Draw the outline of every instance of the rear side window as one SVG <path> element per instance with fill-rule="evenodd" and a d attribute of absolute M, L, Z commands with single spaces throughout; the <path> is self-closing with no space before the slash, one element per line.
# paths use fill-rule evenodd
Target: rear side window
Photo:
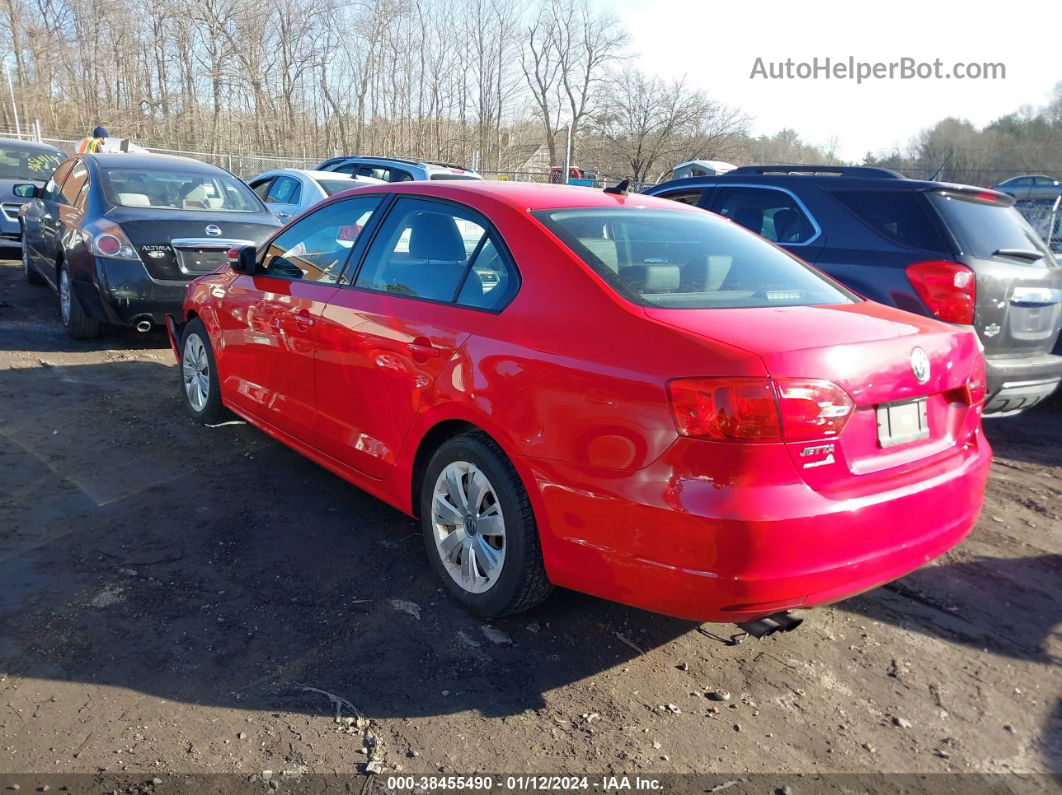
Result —
<path fill-rule="evenodd" d="M 936 192 L 929 194 L 931 204 L 936 208 L 958 241 L 963 253 L 982 259 L 996 259 L 1039 267 L 1048 267 L 1054 264 L 1054 258 L 1036 232 L 1013 206 L 977 200 L 973 197 L 957 193 Z M 1007 251 L 1039 253 L 1041 257 L 1034 259 L 1030 256 L 1006 256 Z"/>
<path fill-rule="evenodd" d="M 266 203 L 271 203 L 294 204 L 299 202 L 301 191 L 301 185 L 297 180 L 291 177 L 281 176 L 275 179 L 269 189 L 265 197 Z"/>
<path fill-rule="evenodd" d="M 543 211 L 533 214 L 623 297 L 638 305 L 682 309 L 825 305 L 854 303 L 854 296 L 782 250 L 709 213 L 684 210 L 626 209 L 587 209 Z"/>
<path fill-rule="evenodd" d="M 805 244 L 816 236 L 816 230 L 809 217 L 796 200 L 787 192 L 771 188 L 735 187 L 719 187 L 714 204 L 715 212 L 772 241 L 785 244 Z"/>
<path fill-rule="evenodd" d="M 88 182 L 88 173 L 87 168 L 82 160 L 76 160 L 70 175 L 63 184 L 61 190 L 62 202 L 69 205 L 75 205 L 81 193 L 82 189 Z"/>
<path fill-rule="evenodd" d="M 505 304 L 515 288 L 515 274 L 483 220 L 474 212 L 448 204 L 412 199 L 400 199 L 385 220 L 372 244 L 356 281 L 357 287 L 409 297 L 441 302 L 456 302 L 462 305 L 482 309 L 496 309 Z"/>
<path fill-rule="evenodd" d="M 835 196 L 858 217 L 881 235 L 892 241 L 908 247 L 939 252 L 949 252 L 949 247 L 941 232 L 934 223 L 921 194 L 914 191 L 859 191 L 846 190 L 835 192 Z"/>

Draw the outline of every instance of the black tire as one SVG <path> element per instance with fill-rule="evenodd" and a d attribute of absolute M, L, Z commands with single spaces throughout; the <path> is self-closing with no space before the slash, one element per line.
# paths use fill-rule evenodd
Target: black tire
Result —
<path fill-rule="evenodd" d="M 68 337 L 79 340 L 90 339 L 98 337 L 101 330 L 101 323 L 87 315 L 82 308 L 72 284 L 66 264 L 62 263 L 59 268 L 58 288 L 60 305 L 60 317 Z M 64 306 L 64 290 L 66 290 L 68 306 Z"/>
<path fill-rule="evenodd" d="M 494 440 L 482 432 L 467 432 L 449 439 L 434 453 L 424 473 L 419 502 L 423 538 L 429 561 L 448 592 L 470 612 L 483 618 L 495 618 L 527 610 L 541 603 L 553 589 L 544 569 L 539 536 L 531 504 L 515 468 Z M 485 591 L 473 592 L 459 584 L 451 573 L 437 544 L 433 509 L 435 489 L 443 471 L 453 463 L 474 465 L 487 479 L 492 492 L 485 499 L 493 504 L 496 500 L 503 519 L 504 533 L 504 553 L 496 579 Z M 461 526 L 465 537 L 475 538 L 475 523 L 469 536 L 467 526 Z M 476 565 L 474 553 L 472 566 Z"/>
<path fill-rule="evenodd" d="M 203 323 L 199 318 L 194 318 L 185 326 L 181 339 L 179 349 L 181 357 L 178 376 L 182 400 L 190 416 L 197 421 L 208 425 L 218 423 L 224 412 L 220 394 L 220 383 L 217 372 L 215 359 L 210 340 Z M 201 405 L 197 405 L 198 399 L 192 379 L 199 378 L 201 384 L 205 375 L 206 395 Z M 202 346 L 201 355 L 196 357 L 197 344 Z"/>
<path fill-rule="evenodd" d="M 21 252 L 25 278 L 28 284 L 35 286 L 42 286 L 47 283 L 44 279 L 32 266 L 29 259 L 28 247 L 27 247 L 24 227 L 22 230 L 22 239 Z"/>

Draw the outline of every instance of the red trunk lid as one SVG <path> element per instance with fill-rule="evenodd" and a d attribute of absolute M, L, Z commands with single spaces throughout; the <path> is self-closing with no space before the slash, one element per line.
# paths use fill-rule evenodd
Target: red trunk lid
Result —
<path fill-rule="evenodd" d="M 827 379 L 845 390 L 856 405 L 839 437 L 786 444 L 805 481 L 816 490 L 834 492 L 878 491 L 889 486 L 883 480 L 904 477 L 910 470 L 933 466 L 958 452 L 980 425 L 979 407 L 966 400 L 966 383 L 981 352 L 973 333 L 927 318 L 869 302 L 850 305 L 708 310 L 646 310 L 650 317 L 704 337 L 715 339 L 759 356 L 772 378 Z M 888 447 L 879 440 L 878 407 L 924 398 L 929 431 L 928 437 Z M 912 362 L 917 348 L 925 352 L 930 365 L 921 384 Z"/>

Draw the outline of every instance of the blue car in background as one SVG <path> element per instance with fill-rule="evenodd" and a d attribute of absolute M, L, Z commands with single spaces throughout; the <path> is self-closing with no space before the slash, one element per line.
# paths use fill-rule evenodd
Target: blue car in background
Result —
<path fill-rule="evenodd" d="M 1055 347 L 1062 324 L 1062 269 L 1041 238 L 1014 207 L 1015 198 L 1002 192 L 969 186 L 909 179 L 887 169 L 864 166 L 745 166 L 721 175 L 670 180 L 644 192 L 693 205 L 722 215 L 772 241 L 871 300 L 972 328 L 982 341 L 989 375 L 985 415 L 1015 414 L 1037 404 L 1056 390 L 1062 377 L 1062 351 Z M 740 279 L 721 258 L 705 257 L 698 274 L 712 290 Z"/>

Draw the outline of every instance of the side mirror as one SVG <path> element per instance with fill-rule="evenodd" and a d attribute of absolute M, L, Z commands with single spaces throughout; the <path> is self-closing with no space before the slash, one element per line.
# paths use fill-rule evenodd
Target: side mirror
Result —
<path fill-rule="evenodd" d="M 246 274 L 253 275 L 256 271 L 257 252 L 255 246 L 240 246 L 229 249 L 228 256 L 228 262 L 233 271 Z"/>
<path fill-rule="evenodd" d="M 40 191 L 36 185 L 30 183 L 15 184 L 12 189 L 15 196 L 20 198 L 31 199 L 39 197 Z"/>

